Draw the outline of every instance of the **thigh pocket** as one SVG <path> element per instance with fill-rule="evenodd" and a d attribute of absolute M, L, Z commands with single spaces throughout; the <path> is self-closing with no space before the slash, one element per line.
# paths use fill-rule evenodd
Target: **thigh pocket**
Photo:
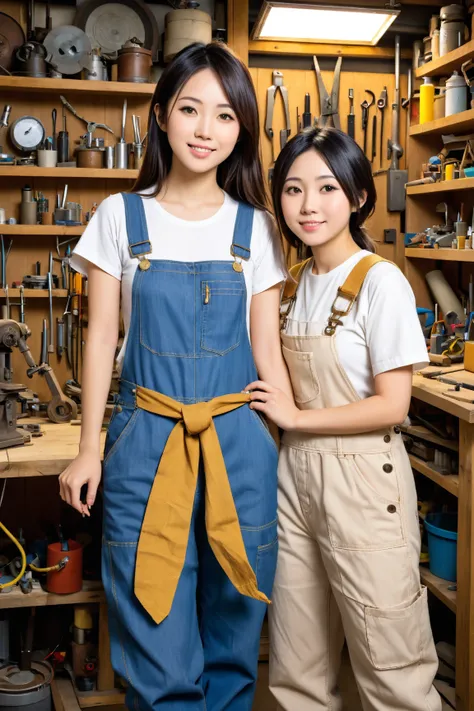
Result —
<path fill-rule="evenodd" d="M 238 346 L 240 342 L 242 327 L 245 322 L 245 310 L 246 292 L 243 282 L 210 280 L 212 281 L 203 281 L 201 287 L 202 307 L 201 348 L 221 356 Z"/>
<path fill-rule="evenodd" d="M 385 609 L 366 607 L 365 613 L 366 632 L 370 657 L 374 668 L 381 671 L 392 669 L 396 669 L 419 663 L 424 652 L 424 640 L 430 637 L 430 624 L 427 600 L 427 588 L 423 586 L 411 602 L 392 608 Z"/>
<path fill-rule="evenodd" d="M 282 345 L 282 350 L 284 358 L 287 364 L 294 394 L 296 402 L 302 404 L 307 403 L 315 399 L 319 394 L 320 390 L 316 372 L 314 365 L 312 352 L 294 351 Z"/>

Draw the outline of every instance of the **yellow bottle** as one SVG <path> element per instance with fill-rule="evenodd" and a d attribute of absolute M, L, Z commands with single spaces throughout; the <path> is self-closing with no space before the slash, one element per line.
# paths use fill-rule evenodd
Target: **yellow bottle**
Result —
<path fill-rule="evenodd" d="M 430 77 L 424 77 L 424 83 L 420 88 L 420 125 L 434 120 L 434 100 L 435 88 Z"/>

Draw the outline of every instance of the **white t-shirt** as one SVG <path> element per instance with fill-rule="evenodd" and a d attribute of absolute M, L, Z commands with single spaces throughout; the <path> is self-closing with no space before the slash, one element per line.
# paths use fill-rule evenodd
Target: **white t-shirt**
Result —
<path fill-rule="evenodd" d="M 198 221 L 188 221 L 174 216 L 165 210 L 155 198 L 143 198 L 148 233 L 152 248 L 151 259 L 168 260 L 187 262 L 233 260 L 230 251 L 238 205 L 229 195 L 225 194 L 223 204 L 212 217 Z M 121 281 L 122 312 L 125 331 L 125 340 L 117 360 L 120 367 L 124 354 L 130 324 L 132 301 L 131 295 L 133 279 L 139 260 L 129 255 L 124 202 L 120 193 L 109 196 L 101 203 L 74 250 L 70 263 L 74 269 L 87 275 L 88 261 Z M 249 329 L 250 306 L 252 295 L 260 293 L 285 280 L 286 276 L 279 244 L 271 217 L 262 211 L 255 210 L 250 247 L 251 259 L 242 262 L 247 291 L 247 325 Z"/>
<path fill-rule="evenodd" d="M 336 346 L 340 362 L 360 398 L 366 398 L 374 394 L 374 377 L 383 372 L 410 365 L 417 369 L 428 363 L 427 349 L 417 313 L 414 295 L 408 282 L 400 270 L 393 264 L 383 262 L 373 266 L 368 273 L 357 300 L 349 314 L 342 318 L 343 325 L 336 328 Z M 312 261 L 305 269 L 298 288 L 297 297 L 285 330 L 288 335 L 321 335 L 325 329 L 337 291 L 358 261 L 371 253 L 362 249 L 329 273 L 318 275 L 312 274 Z M 348 301 L 343 301 L 341 305 L 346 305 Z"/>

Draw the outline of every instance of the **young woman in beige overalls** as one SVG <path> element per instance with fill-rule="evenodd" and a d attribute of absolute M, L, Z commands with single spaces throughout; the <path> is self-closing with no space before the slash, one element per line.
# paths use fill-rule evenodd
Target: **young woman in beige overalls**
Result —
<path fill-rule="evenodd" d="M 376 194 L 370 164 L 354 141 L 338 130 L 315 128 L 296 136 L 282 151 L 275 165 L 273 187 L 275 211 L 282 233 L 291 245 L 310 247 L 311 258 L 294 268 L 284 293 L 283 351 L 292 382 L 296 406 L 283 392 L 261 381 L 251 383 L 253 405 L 284 430 L 279 468 L 279 556 L 271 611 L 271 653 L 270 684 L 281 711 L 341 711 L 337 682 L 341 650 L 345 635 L 364 711 L 441 711 L 441 701 L 432 683 L 438 666 L 429 620 L 426 589 L 420 585 L 419 560 L 420 541 L 416 494 L 412 472 L 399 430 L 410 404 L 412 368 L 428 360 L 411 287 L 396 266 L 377 257 L 361 225 L 374 209 Z"/>

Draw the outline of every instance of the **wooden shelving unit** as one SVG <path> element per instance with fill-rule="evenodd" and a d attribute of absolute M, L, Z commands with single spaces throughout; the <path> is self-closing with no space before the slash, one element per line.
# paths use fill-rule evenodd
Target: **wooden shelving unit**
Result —
<path fill-rule="evenodd" d="M 439 193 L 443 193 L 457 191 L 474 190 L 474 178 L 459 178 L 459 179 L 419 185 L 407 187 L 407 195 L 410 196 L 427 195 Z"/>
<path fill-rule="evenodd" d="M 449 248 L 432 249 L 414 248 L 405 248 L 405 257 L 412 259 L 437 260 L 453 262 L 474 262 L 474 250 L 470 249 L 466 250 L 460 250 Z"/>
<path fill-rule="evenodd" d="M 442 602 L 453 612 L 456 613 L 457 603 L 457 591 L 447 589 L 454 584 L 432 574 L 428 568 L 424 566 L 420 566 L 420 575 L 422 583 Z"/>
<path fill-rule="evenodd" d="M 0 227 L 0 234 L 13 237 L 16 236 L 70 236 L 70 237 L 82 235 L 85 229 L 85 225 L 77 226 L 49 225 L 25 225 L 21 224 L 11 225 L 2 225 Z"/>
<path fill-rule="evenodd" d="M 442 118 L 434 120 L 430 122 L 414 126 L 409 129 L 409 136 L 413 137 L 436 136 L 444 134 L 458 133 L 461 134 L 465 131 L 471 131 L 474 119 L 474 109 L 470 109 L 465 111 Z"/>
<path fill-rule="evenodd" d="M 402 425 L 401 428 L 402 432 L 412 436 L 450 450 L 457 452 L 459 451 L 458 441 L 445 439 L 438 436 L 425 427 L 420 425 L 412 425 L 406 426 Z"/>
<path fill-rule="evenodd" d="M 459 479 L 458 475 L 445 475 L 441 473 L 430 464 L 415 456 L 410 454 L 409 457 L 410 462 L 413 469 L 422 474 L 453 495 L 457 497 L 459 489 Z"/>
<path fill-rule="evenodd" d="M 23 291 L 24 298 L 49 298 L 49 291 L 46 289 L 29 289 L 25 288 Z M 52 293 L 53 297 L 59 297 L 66 298 L 68 295 L 68 289 L 53 289 Z M 20 296 L 20 288 L 8 288 L 8 298 L 15 298 Z M 7 295 L 5 289 L 0 289 L 0 298 L 6 298 Z"/>
<path fill-rule="evenodd" d="M 111 169 L 63 168 L 41 168 L 37 166 L 12 166 L 10 167 L 0 166 L 0 177 L 10 177 L 15 178 L 19 177 L 42 178 L 88 178 L 109 180 L 112 179 L 133 180 L 137 178 L 138 174 L 138 170 L 128 169 Z"/>
<path fill-rule="evenodd" d="M 66 594 L 60 594 L 50 593 L 42 589 L 34 589 L 31 593 L 27 594 L 22 593 L 19 587 L 16 586 L 8 592 L 4 591 L 0 593 L 0 609 L 8 609 L 22 607 L 31 607 L 76 604 L 98 603 L 105 602 L 105 595 L 101 581 L 84 581 L 82 590 L 78 593 Z"/>
<path fill-rule="evenodd" d="M 22 77 L 12 76 L 0 76 L 0 90 L 18 90 L 43 93 L 72 92 L 80 92 L 101 95 L 105 94 L 131 97 L 136 96 L 141 98 L 151 96 L 154 92 L 156 85 L 152 83 L 136 83 L 112 81 L 96 81 L 65 79 Z"/>
<path fill-rule="evenodd" d="M 460 47 L 439 58 L 427 63 L 416 70 L 416 78 L 449 76 L 455 70 L 460 71 L 461 65 L 467 60 L 474 56 L 474 40 L 471 40 Z"/>

